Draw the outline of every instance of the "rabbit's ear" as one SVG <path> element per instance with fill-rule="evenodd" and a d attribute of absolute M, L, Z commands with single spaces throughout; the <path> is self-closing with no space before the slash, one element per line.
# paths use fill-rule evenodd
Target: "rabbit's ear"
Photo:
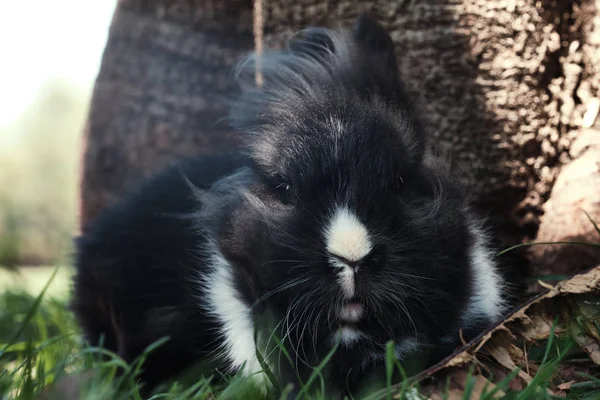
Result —
<path fill-rule="evenodd" d="M 387 72 L 397 80 L 398 74 L 398 69 L 393 40 L 389 34 L 379 22 L 369 14 L 361 14 L 355 23 L 353 30 L 354 38 L 362 48 L 362 50 L 383 61 L 385 67 Z"/>
<path fill-rule="evenodd" d="M 289 50 L 296 55 L 319 59 L 326 55 L 334 52 L 334 41 L 332 40 L 331 33 L 328 29 L 315 27 L 306 29 L 299 32 L 289 41 L 288 46 Z"/>

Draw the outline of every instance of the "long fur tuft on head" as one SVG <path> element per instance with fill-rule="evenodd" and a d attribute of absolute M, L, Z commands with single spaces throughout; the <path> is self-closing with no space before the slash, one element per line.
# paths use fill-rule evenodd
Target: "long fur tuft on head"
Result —
<path fill-rule="evenodd" d="M 285 117 L 290 105 L 337 95 L 347 98 L 358 97 L 366 100 L 370 98 L 390 102 L 397 94 L 398 77 L 393 44 L 387 33 L 379 24 L 364 16 L 357 23 L 353 30 L 332 30 L 321 28 L 308 28 L 300 32 L 288 42 L 287 48 L 281 51 L 271 51 L 260 55 L 252 54 L 238 66 L 236 75 L 242 89 L 243 94 L 234 105 L 229 119 L 235 128 L 245 131 L 264 121 L 265 113 Z M 263 76 L 263 85 L 259 88 L 255 82 L 255 73 L 258 65 Z M 261 57 L 261 62 L 257 64 L 257 57 Z"/>
<path fill-rule="evenodd" d="M 258 135 L 263 137 L 284 124 L 301 129 L 298 115 L 316 115 L 325 108 L 329 112 L 335 108 L 344 116 L 351 112 L 347 104 L 360 105 L 362 109 L 379 110 L 403 131 L 411 131 L 411 136 L 406 138 L 406 147 L 413 147 L 417 155 L 423 152 L 423 139 L 420 135 L 420 127 L 413 127 L 417 122 L 399 79 L 394 44 L 386 30 L 376 21 L 367 15 L 362 15 L 351 29 L 332 30 L 323 28 L 309 28 L 302 31 L 289 40 L 287 47 L 280 51 L 266 52 L 260 55 L 252 54 L 239 65 L 236 71 L 237 79 L 242 90 L 241 94 L 232 105 L 229 120 L 233 128 L 252 137 Z M 255 81 L 256 68 L 260 68 L 264 83 L 259 87 Z M 257 57 L 261 58 L 258 64 Z"/>

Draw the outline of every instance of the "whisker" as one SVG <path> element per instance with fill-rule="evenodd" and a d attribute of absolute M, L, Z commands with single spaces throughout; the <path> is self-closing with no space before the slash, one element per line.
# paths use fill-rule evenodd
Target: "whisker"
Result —
<path fill-rule="evenodd" d="M 252 309 L 270 297 L 280 292 L 294 287 L 307 282 L 312 278 L 307 277 L 306 278 L 298 279 L 287 282 L 275 288 L 259 297 L 253 304 L 250 308 Z"/>

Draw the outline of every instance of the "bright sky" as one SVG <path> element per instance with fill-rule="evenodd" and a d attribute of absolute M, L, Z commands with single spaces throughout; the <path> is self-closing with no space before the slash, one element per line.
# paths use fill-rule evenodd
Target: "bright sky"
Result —
<path fill-rule="evenodd" d="M 1 0 L 0 5 L 0 128 L 9 124 L 22 112 L 33 99 L 45 82 L 55 78 L 60 78 L 85 87 L 91 87 L 98 71 L 116 0 Z"/>

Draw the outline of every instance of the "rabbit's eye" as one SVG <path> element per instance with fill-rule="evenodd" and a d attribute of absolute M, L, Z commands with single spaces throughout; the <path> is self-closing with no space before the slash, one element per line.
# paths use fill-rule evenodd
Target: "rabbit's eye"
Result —
<path fill-rule="evenodd" d="M 394 188 L 397 193 L 401 192 L 404 186 L 404 181 L 401 175 L 399 174 L 396 176 Z"/>
<path fill-rule="evenodd" d="M 286 205 L 290 203 L 291 199 L 291 186 L 289 183 L 285 182 L 282 182 L 275 184 L 273 188 L 274 192 L 274 193 L 280 202 Z"/>

